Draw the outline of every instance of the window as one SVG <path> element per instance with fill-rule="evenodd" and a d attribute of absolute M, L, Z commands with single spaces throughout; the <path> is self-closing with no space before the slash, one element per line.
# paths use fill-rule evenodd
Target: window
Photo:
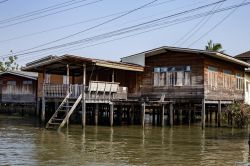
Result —
<path fill-rule="evenodd" d="M 218 77 L 218 69 L 215 67 L 209 66 L 208 69 L 208 85 L 213 87 L 217 87 Z"/>
<path fill-rule="evenodd" d="M 24 81 L 23 82 L 22 89 L 22 93 L 25 94 L 32 94 L 33 90 L 32 81 L 30 80 L 26 80 Z"/>
<path fill-rule="evenodd" d="M 7 81 L 7 94 L 15 94 L 16 90 L 16 81 Z"/>
<path fill-rule="evenodd" d="M 241 90 L 244 88 L 244 80 L 242 74 L 238 73 L 236 75 L 236 82 L 237 80 L 236 85 L 236 89 Z"/>
<path fill-rule="evenodd" d="M 23 85 L 32 85 L 32 81 L 30 80 L 28 81 L 23 81 Z"/>
<path fill-rule="evenodd" d="M 45 83 L 49 84 L 50 83 L 50 79 L 51 75 L 49 74 L 45 74 Z"/>
<path fill-rule="evenodd" d="M 190 71 L 191 73 L 191 67 L 189 66 L 177 66 L 175 67 L 158 67 L 154 68 L 154 86 L 177 86 L 190 85 L 191 76 Z"/>
<path fill-rule="evenodd" d="M 223 70 L 223 87 L 228 88 L 232 88 L 232 72 L 229 70 Z"/>

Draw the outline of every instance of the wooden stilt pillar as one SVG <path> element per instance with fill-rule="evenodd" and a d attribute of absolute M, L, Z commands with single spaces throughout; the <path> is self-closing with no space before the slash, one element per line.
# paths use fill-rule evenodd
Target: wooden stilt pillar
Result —
<path fill-rule="evenodd" d="M 182 113 L 182 109 L 179 110 L 180 119 L 180 123 L 182 126 L 183 117 Z"/>
<path fill-rule="evenodd" d="M 95 125 L 98 125 L 98 121 L 99 109 L 99 104 L 96 104 L 95 111 L 94 117 L 95 115 L 94 121 Z"/>
<path fill-rule="evenodd" d="M 130 118 L 130 122 L 129 122 L 131 126 L 133 123 L 134 119 L 134 115 L 133 110 L 134 112 L 134 106 L 132 104 L 129 110 Z"/>
<path fill-rule="evenodd" d="M 192 120 L 190 119 L 192 119 L 191 115 L 192 113 L 190 108 L 188 111 L 188 121 L 190 126 Z"/>
<path fill-rule="evenodd" d="M 161 126 L 163 127 L 165 124 L 165 105 L 163 103 L 162 107 L 161 116 Z"/>
<path fill-rule="evenodd" d="M 85 127 L 86 125 L 86 96 L 85 92 L 86 80 L 86 66 L 87 65 L 83 64 L 83 81 L 82 96 L 82 127 Z"/>
<path fill-rule="evenodd" d="M 202 129 L 205 129 L 205 124 L 206 120 L 205 117 L 206 113 L 205 106 L 205 99 L 202 100 L 202 105 L 201 118 L 201 123 Z"/>
<path fill-rule="evenodd" d="M 173 126 L 174 122 L 174 114 L 173 116 L 174 112 L 173 107 L 173 103 L 170 103 L 169 108 L 170 114 L 169 112 L 170 116 L 170 126 Z"/>
<path fill-rule="evenodd" d="M 46 104 L 45 97 L 42 97 L 42 106 L 41 119 L 42 123 L 46 122 L 45 121 L 45 108 Z"/>
<path fill-rule="evenodd" d="M 218 127 L 221 127 L 221 101 L 218 101 Z"/>
<path fill-rule="evenodd" d="M 113 126 L 113 120 L 114 108 L 114 104 L 112 103 L 110 103 L 110 117 L 109 115 L 110 121 L 110 126 Z"/>
<path fill-rule="evenodd" d="M 37 98 L 36 109 L 36 116 L 39 117 L 40 105 L 40 98 Z"/>
<path fill-rule="evenodd" d="M 209 120 L 210 118 L 210 123 L 212 126 L 212 110 L 208 111 L 210 112 L 210 117 Z"/>
<path fill-rule="evenodd" d="M 152 116 L 153 120 L 152 121 L 153 125 L 155 125 L 155 108 L 153 108 L 153 115 Z"/>
<path fill-rule="evenodd" d="M 141 125 L 144 129 L 145 123 L 145 103 L 143 103 L 141 107 Z"/>

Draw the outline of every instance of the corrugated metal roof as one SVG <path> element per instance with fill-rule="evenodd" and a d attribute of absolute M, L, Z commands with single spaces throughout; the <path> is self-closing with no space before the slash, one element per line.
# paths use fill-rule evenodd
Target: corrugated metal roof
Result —
<path fill-rule="evenodd" d="M 38 73 L 34 72 L 19 71 L 6 71 L 4 72 L 0 72 L 0 77 L 2 75 L 9 74 L 18 76 L 27 78 L 35 80 L 37 80 L 38 76 Z"/>
<path fill-rule="evenodd" d="M 67 64 L 67 60 L 68 62 L 72 62 L 74 61 L 73 65 L 81 65 L 84 63 L 95 63 L 95 65 L 104 67 L 117 69 L 135 71 L 143 71 L 144 69 L 144 67 L 139 65 L 121 62 L 112 61 L 96 59 L 83 57 L 82 56 L 68 55 L 69 54 L 65 55 L 52 58 L 54 59 L 49 59 L 45 61 L 43 61 L 39 63 L 35 63 L 22 68 L 22 70 L 27 71 L 31 71 L 34 69 L 35 69 L 52 65 L 55 63 L 62 63 Z"/>
<path fill-rule="evenodd" d="M 246 51 L 248 52 L 245 52 L 235 56 L 235 58 L 250 58 L 250 51 Z"/>
<path fill-rule="evenodd" d="M 206 55 L 219 59 L 234 63 L 242 66 L 249 67 L 250 67 L 250 64 L 243 61 L 237 59 L 229 55 L 222 53 L 218 52 L 210 51 L 195 49 L 186 48 L 174 47 L 165 46 L 157 48 L 142 52 L 132 55 L 121 58 L 121 59 L 126 58 L 132 57 L 138 55 L 145 55 L 143 56 L 147 57 L 159 54 L 165 52 L 169 50 L 170 51 L 182 52 L 191 53 L 202 54 Z"/>

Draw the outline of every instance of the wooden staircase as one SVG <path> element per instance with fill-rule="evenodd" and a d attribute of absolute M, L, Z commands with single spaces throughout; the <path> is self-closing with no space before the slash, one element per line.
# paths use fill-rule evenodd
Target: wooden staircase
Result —
<path fill-rule="evenodd" d="M 46 125 L 46 129 L 50 128 L 54 128 L 61 129 L 69 119 L 71 115 L 77 106 L 81 101 L 82 97 L 82 94 L 79 95 L 77 99 L 73 99 L 69 97 L 72 95 L 72 92 L 69 92 L 62 102 L 58 108 L 52 116 Z"/>

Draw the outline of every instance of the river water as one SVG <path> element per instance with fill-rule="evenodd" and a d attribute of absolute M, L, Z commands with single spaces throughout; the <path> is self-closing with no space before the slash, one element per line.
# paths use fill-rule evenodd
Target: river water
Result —
<path fill-rule="evenodd" d="M 176 126 L 172 128 L 168 127 L 153 127 L 149 125 L 143 129 L 139 126 L 106 127 L 102 126 L 88 126 L 83 130 L 80 125 L 71 125 L 68 130 L 58 132 L 51 130 L 46 130 L 38 125 L 37 121 L 27 117 L 25 118 L 0 115 L 0 165 L 71 165 L 91 165 L 108 166 L 112 165 L 116 166 L 139 165 L 202 165 L 243 165 L 249 160 L 248 147 L 248 135 L 247 130 L 232 129 L 224 128 L 207 128 L 203 132 L 199 125 L 187 126 Z"/>

